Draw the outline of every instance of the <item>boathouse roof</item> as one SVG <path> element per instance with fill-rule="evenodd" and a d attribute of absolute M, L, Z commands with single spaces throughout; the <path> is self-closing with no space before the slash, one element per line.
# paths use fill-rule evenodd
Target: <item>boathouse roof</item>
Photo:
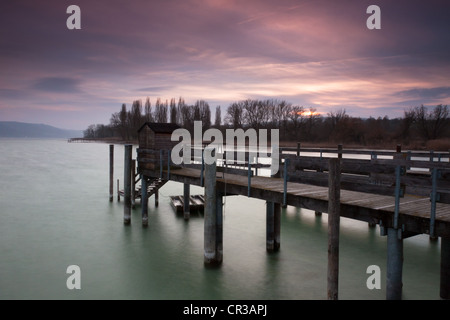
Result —
<path fill-rule="evenodd" d="M 143 128 L 148 127 L 154 132 L 157 133 L 162 133 L 171 134 L 172 132 L 180 127 L 179 125 L 171 123 L 161 123 L 149 122 L 145 122 L 138 130 L 139 133 Z"/>

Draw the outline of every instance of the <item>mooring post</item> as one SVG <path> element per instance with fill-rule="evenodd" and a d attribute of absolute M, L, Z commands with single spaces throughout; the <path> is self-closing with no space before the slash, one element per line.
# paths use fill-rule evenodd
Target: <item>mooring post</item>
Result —
<path fill-rule="evenodd" d="M 274 251 L 278 251 L 280 248 L 281 225 L 281 204 L 279 203 L 274 203 Z"/>
<path fill-rule="evenodd" d="M 205 173 L 204 177 L 205 193 L 204 225 L 204 265 L 216 265 L 222 263 L 221 257 L 218 256 L 217 251 L 217 231 L 218 227 L 217 210 L 217 199 L 216 176 L 216 163 L 215 161 L 211 164 L 205 163 Z M 214 156 L 216 150 L 212 150 L 211 155 Z"/>
<path fill-rule="evenodd" d="M 279 250 L 280 246 L 280 240 L 281 218 L 281 204 L 269 201 L 267 201 L 266 204 L 266 252 L 274 252 Z"/>
<path fill-rule="evenodd" d="M 220 191 L 216 191 L 216 260 L 218 264 L 222 263 L 223 257 L 223 198 L 224 194 Z"/>
<path fill-rule="evenodd" d="M 328 211 L 328 272 L 327 276 L 328 288 L 327 294 L 328 300 L 338 300 L 338 287 L 339 265 L 339 239 L 340 217 L 340 159 L 332 158 L 329 161 L 329 188 Z"/>
<path fill-rule="evenodd" d="M 441 251 L 440 274 L 440 299 L 450 300 L 450 239 L 448 238 L 441 237 Z"/>
<path fill-rule="evenodd" d="M 190 186 L 188 183 L 184 183 L 184 193 L 183 191 L 184 203 L 183 207 L 184 209 L 184 218 L 185 220 L 189 220 L 190 216 Z"/>
<path fill-rule="evenodd" d="M 266 203 L 266 251 L 269 252 L 273 252 L 274 250 L 274 236 L 275 232 L 274 223 L 274 202 L 268 201 Z"/>
<path fill-rule="evenodd" d="M 132 209 L 135 209 L 135 176 L 136 166 L 136 162 L 133 158 L 131 161 L 131 177 L 130 175 L 131 183 L 131 205 Z"/>
<path fill-rule="evenodd" d="M 158 207 L 159 205 L 159 186 L 157 186 L 154 194 L 155 196 L 155 207 Z"/>
<path fill-rule="evenodd" d="M 125 145 L 124 169 L 124 224 L 130 224 L 131 220 L 131 175 L 132 145 Z"/>
<path fill-rule="evenodd" d="M 142 220 L 142 225 L 144 226 L 148 226 L 148 198 L 147 187 L 148 189 L 147 181 L 147 177 L 143 175 L 141 175 L 141 200 Z"/>
<path fill-rule="evenodd" d="M 120 202 L 120 194 L 119 183 L 119 179 L 117 179 L 117 201 Z"/>
<path fill-rule="evenodd" d="M 113 184 L 114 166 L 114 145 L 111 144 L 109 147 L 109 201 L 112 202 L 113 200 Z"/>
<path fill-rule="evenodd" d="M 388 228 L 387 233 L 387 271 L 386 300 L 400 300 L 402 295 L 402 276 L 403 254 L 403 240 L 399 238 L 399 233 L 398 229 L 392 228 Z"/>

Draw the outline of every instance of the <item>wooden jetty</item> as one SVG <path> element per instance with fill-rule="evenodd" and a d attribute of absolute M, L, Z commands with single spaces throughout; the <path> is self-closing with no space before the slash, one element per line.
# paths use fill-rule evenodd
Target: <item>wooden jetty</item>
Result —
<path fill-rule="evenodd" d="M 294 148 L 275 149 L 267 154 L 254 153 L 244 152 L 244 163 L 230 162 L 226 150 L 218 154 L 218 158 L 227 160 L 205 164 L 203 156 L 199 158 L 195 151 L 189 164 L 175 165 L 171 160 L 171 149 L 152 148 L 151 144 L 142 143 L 137 151 L 138 173 L 142 178 L 142 182 L 157 178 L 167 181 L 176 181 L 184 184 L 183 198 L 190 199 L 189 185 L 205 187 L 204 204 L 204 263 L 212 265 L 221 264 L 223 257 L 223 196 L 240 195 L 266 200 L 266 251 L 277 251 L 280 246 L 280 221 L 281 207 L 290 206 L 309 209 L 318 213 L 328 213 L 328 299 L 338 299 L 339 251 L 339 222 L 342 217 L 368 222 L 370 226 L 379 225 L 381 236 L 387 236 L 386 299 L 402 299 L 403 239 L 420 234 L 428 234 L 431 241 L 441 237 L 440 298 L 450 299 L 450 158 L 449 152 L 436 153 L 402 152 L 400 145 L 395 151 L 355 150 L 344 150 L 341 145 L 334 149 L 300 148 L 300 143 Z M 264 157 L 278 162 L 279 172 L 272 176 L 261 174 L 261 170 L 270 166 L 257 160 Z M 147 192 L 142 195 L 142 209 L 143 225 L 148 221 Z M 183 201 L 185 219 L 189 218 L 191 201 Z M 125 205 L 124 222 L 129 223 L 129 209 Z M 130 188 L 126 188 L 124 197 L 129 192 Z M 125 168 L 125 177 L 130 175 Z M 240 152 L 233 151 L 234 156 Z"/>

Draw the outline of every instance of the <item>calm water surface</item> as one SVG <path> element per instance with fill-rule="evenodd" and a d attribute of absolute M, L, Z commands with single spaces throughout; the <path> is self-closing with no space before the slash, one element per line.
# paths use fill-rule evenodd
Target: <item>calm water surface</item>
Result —
<path fill-rule="evenodd" d="M 108 202 L 109 148 L 108 144 L 70 144 L 62 140 L 39 140 L 1 139 L 0 147 L 0 299 L 326 299 L 327 249 L 327 216 L 316 217 L 312 211 L 290 207 L 282 210 L 281 251 L 269 255 L 265 249 L 265 201 L 239 196 L 227 197 L 225 202 L 224 221 L 224 264 L 218 269 L 206 269 L 203 264 L 203 217 L 194 213 L 188 223 L 174 212 L 169 202 L 168 196 L 182 194 L 183 184 L 169 182 L 160 191 L 160 205 L 155 209 L 153 196 L 149 202 L 149 228 L 141 228 L 139 203 L 133 212 L 131 226 L 123 226 L 123 202 Z M 379 228 L 371 229 L 364 223 L 342 218 L 340 240 L 340 270 L 339 299 L 385 299 L 386 237 L 379 236 Z M 403 299 L 439 299 L 439 264 L 440 242 L 430 242 L 427 236 L 417 236 L 404 240 Z M 66 286 L 68 265 L 78 265 L 81 270 L 81 290 L 68 290 Z M 381 290 L 368 290 L 366 268 L 372 264 L 381 267 Z M 123 180 L 123 146 L 115 145 L 115 179 Z M 203 194 L 203 188 L 191 187 L 191 194 Z"/>

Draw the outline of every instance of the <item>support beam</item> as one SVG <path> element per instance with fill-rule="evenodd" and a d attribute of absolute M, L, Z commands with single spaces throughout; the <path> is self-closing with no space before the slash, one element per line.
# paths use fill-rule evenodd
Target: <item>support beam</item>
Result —
<path fill-rule="evenodd" d="M 148 185 L 148 178 L 142 174 L 141 179 L 141 200 L 142 220 L 142 225 L 144 226 L 148 226 L 148 195 L 147 191 Z"/>
<path fill-rule="evenodd" d="M 443 299 L 450 300 L 450 238 L 441 238 L 441 251 L 440 274 L 440 298 Z"/>
<path fill-rule="evenodd" d="M 111 144 L 109 147 L 109 190 L 109 201 L 112 202 L 113 200 L 113 185 L 114 167 L 114 145 Z"/>
<path fill-rule="evenodd" d="M 403 254 L 403 240 L 399 238 L 399 234 L 397 229 L 392 228 L 388 228 L 387 233 L 387 269 L 386 300 L 401 300 L 402 292 L 402 276 Z"/>
<path fill-rule="evenodd" d="M 329 190 L 328 213 L 328 253 L 327 292 L 327 296 L 328 300 L 338 300 L 338 287 L 339 265 L 339 239 L 340 217 L 340 158 L 333 158 L 329 160 Z"/>
<path fill-rule="evenodd" d="M 184 203 L 183 209 L 184 214 L 184 218 L 185 220 L 189 220 L 190 216 L 190 186 L 188 183 L 184 183 L 184 193 L 183 191 Z"/>
<path fill-rule="evenodd" d="M 124 169 L 124 224 L 130 224 L 131 220 L 131 175 L 132 145 L 125 145 Z"/>

